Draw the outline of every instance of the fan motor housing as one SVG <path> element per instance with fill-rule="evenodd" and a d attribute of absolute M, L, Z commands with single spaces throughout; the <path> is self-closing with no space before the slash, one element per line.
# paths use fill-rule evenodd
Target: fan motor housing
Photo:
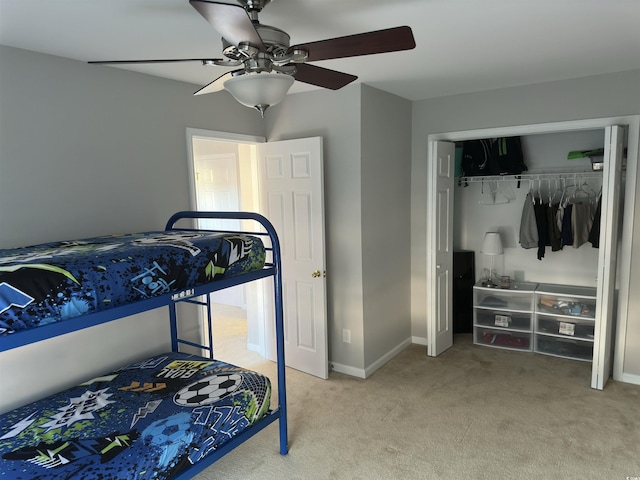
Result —
<path fill-rule="evenodd" d="M 264 44 L 267 46 L 269 52 L 277 56 L 286 54 L 287 51 L 290 45 L 290 36 L 282 30 L 268 25 L 260 24 L 256 24 L 255 27 Z"/>
<path fill-rule="evenodd" d="M 267 48 L 267 52 L 276 57 L 285 55 L 287 53 L 290 43 L 290 36 L 282 30 L 268 25 L 258 23 L 254 25 L 256 30 Z M 224 55 L 235 60 L 240 60 L 247 57 L 246 55 L 240 52 L 236 46 L 228 42 L 223 37 L 222 42 Z"/>

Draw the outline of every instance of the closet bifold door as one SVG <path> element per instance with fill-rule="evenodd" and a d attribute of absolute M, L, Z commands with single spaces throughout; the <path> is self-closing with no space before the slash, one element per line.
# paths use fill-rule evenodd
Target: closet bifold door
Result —
<path fill-rule="evenodd" d="M 434 202 L 429 209 L 429 218 L 438 218 L 438 226 L 427 233 L 428 250 L 427 285 L 434 285 L 436 288 L 428 288 L 427 303 L 428 315 L 434 320 L 429 323 L 428 331 L 427 350 L 428 356 L 437 356 L 453 345 L 452 311 L 453 231 L 453 205 L 455 162 L 455 144 L 450 142 L 439 141 L 431 143 L 430 158 L 432 165 L 430 184 L 430 189 L 436 193 Z"/>
<path fill-rule="evenodd" d="M 605 128 L 605 143 L 602 198 L 602 210 L 600 228 L 600 238 L 597 280 L 597 296 L 596 317 L 591 388 L 602 390 L 611 375 L 612 369 L 612 335 L 615 319 L 613 315 L 614 308 L 617 253 L 618 238 L 621 204 L 621 190 L 623 154 L 624 128 L 619 126 L 611 126 Z"/>

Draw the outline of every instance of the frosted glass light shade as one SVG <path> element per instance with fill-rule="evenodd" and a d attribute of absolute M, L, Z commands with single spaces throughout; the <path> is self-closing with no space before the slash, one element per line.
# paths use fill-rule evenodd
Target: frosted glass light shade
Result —
<path fill-rule="evenodd" d="M 248 74 L 232 77 L 224 83 L 224 88 L 240 103 L 248 107 L 255 108 L 263 115 L 267 108 L 278 103 L 283 100 L 295 79 L 290 75 L 278 73 L 259 73 L 257 74 Z"/>
<path fill-rule="evenodd" d="M 500 234 L 497 232 L 486 232 L 481 249 L 481 254 L 492 255 L 498 255 L 503 254 L 503 246 L 501 240 Z"/>

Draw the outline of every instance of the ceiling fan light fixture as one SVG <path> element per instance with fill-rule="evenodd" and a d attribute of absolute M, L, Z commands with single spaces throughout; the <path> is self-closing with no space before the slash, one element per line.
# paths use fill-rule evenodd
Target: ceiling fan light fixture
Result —
<path fill-rule="evenodd" d="M 257 109 L 264 118 L 264 113 L 268 107 L 275 105 L 283 100 L 294 81 L 293 77 L 289 75 L 280 73 L 252 73 L 233 77 L 227 80 L 224 84 L 224 88 L 240 103 L 248 107 Z"/>

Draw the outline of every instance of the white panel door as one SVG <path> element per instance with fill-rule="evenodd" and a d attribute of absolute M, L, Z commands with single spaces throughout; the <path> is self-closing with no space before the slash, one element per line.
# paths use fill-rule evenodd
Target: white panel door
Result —
<path fill-rule="evenodd" d="M 258 144 L 261 208 L 262 213 L 273 223 L 281 241 L 283 282 L 286 365 L 321 378 L 328 378 L 328 362 L 325 275 L 322 144 L 322 137 Z"/>
<path fill-rule="evenodd" d="M 430 318 L 428 333 L 428 356 L 437 356 L 453 345 L 452 311 L 453 219 L 455 144 L 448 142 L 432 142 L 430 160 L 432 164 L 430 171 L 431 178 L 430 186 L 435 194 L 435 201 L 429 210 L 428 233 L 428 253 L 429 259 L 427 276 L 428 302 L 428 314 Z"/>
<path fill-rule="evenodd" d="M 618 236 L 620 225 L 621 197 L 620 192 L 622 168 L 622 160 L 624 136 L 624 128 L 617 126 L 605 128 L 605 143 L 603 181 L 600 230 L 599 255 L 597 282 L 596 329 L 594 339 L 594 346 L 591 387 L 597 389 L 603 389 L 611 374 L 612 368 L 611 357 L 613 336 L 612 332 L 615 321 L 614 311 Z"/>

